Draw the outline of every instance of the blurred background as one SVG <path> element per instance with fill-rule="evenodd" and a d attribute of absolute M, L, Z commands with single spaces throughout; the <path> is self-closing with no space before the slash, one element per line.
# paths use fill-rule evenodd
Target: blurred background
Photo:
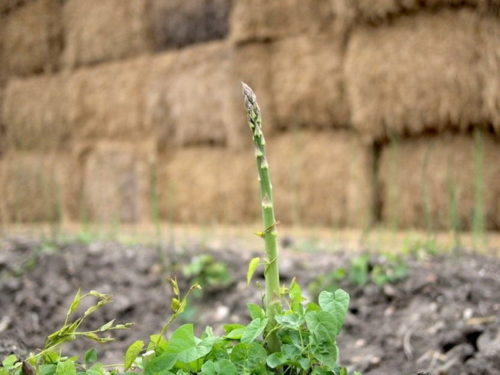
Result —
<path fill-rule="evenodd" d="M 500 230 L 500 25 L 498 0 L 310 0 L 1 0 L 0 9 L 0 216 L 3 230 L 13 224 L 51 223 L 57 225 L 90 223 L 103 225 L 176 223 L 202 225 L 256 224 L 260 216 L 252 147 L 240 93 L 240 80 L 249 83 L 255 89 L 263 112 L 278 218 L 283 225 L 357 230 L 364 234 L 374 227 L 457 234 L 465 230 L 477 233 Z"/>

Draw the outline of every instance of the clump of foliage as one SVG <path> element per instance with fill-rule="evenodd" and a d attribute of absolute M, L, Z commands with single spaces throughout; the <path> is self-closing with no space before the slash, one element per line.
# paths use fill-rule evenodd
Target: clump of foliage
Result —
<path fill-rule="evenodd" d="M 408 268 L 403 258 L 397 254 L 387 253 L 379 257 L 375 257 L 369 254 L 363 254 L 357 257 L 353 258 L 348 266 L 344 268 L 340 267 L 330 272 L 319 276 L 309 284 L 308 289 L 312 296 L 316 296 L 322 290 L 328 290 L 335 289 L 344 284 L 361 287 L 371 283 L 381 287 L 387 284 L 392 284 L 404 279 L 408 276 Z"/>
<path fill-rule="evenodd" d="M 213 256 L 206 254 L 193 257 L 190 262 L 182 267 L 182 276 L 191 283 L 196 283 L 202 285 L 205 289 L 212 290 L 217 290 L 222 289 L 230 285 L 233 280 L 226 263 L 216 260 Z"/>
<path fill-rule="evenodd" d="M 180 325 L 168 338 L 166 334 L 172 322 L 185 311 L 188 296 L 201 287 L 195 283 L 183 297 L 175 280 L 171 280 L 173 295 L 170 306 L 172 313 L 158 333 L 151 336 L 148 341 L 138 340 L 129 346 L 124 356 L 123 366 L 109 370 L 103 365 L 96 362 L 95 352 L 87 352 L 83 364 L 75 357 L 62 357 L 53 350 L 63 342 L 82 336 L 98 341 L 106 341 L 110 338 L 100 336 L 101 332 L 124 328 L 129 325 L 114 325 L 114 320 L 94 331 L 78 332 L 78 327 L 87 316 L 109 300 L 96 293 L 99 299 L 96 305 L 85 312 L 83 316 L 70 324 L 67 319 L 62 329 L 49 336 L 47 345 L 43 350 L 21 362 L 14 356 L 6 357 L 0 370 L 0 375 L 42 374 L 47 375 L 104 375 L 108 374 L 185 375 L 195 374 L 212 375 L 250 375 L 283 374 L 312 375 L 348 375 L 347 369 L 340 366 L 337 339 L 348 311 L 349 295 L 340 289 L 333 292 L 323 291 L 319 294 L 318 303 L 305 301 L 300 286 L 294 281 L 287 287 L 280 286 L 278 262 L 277 232 L 268 162 L 266 158 L 264 137 L 262 132 L 260 111 L 254 92 L 243 83 L 243 91 L 248 119 L 253 138 L 261 193 L 261 204 L 264 229 L 257 234 L 264 239 L 266 253 L 264 259 L 255 258 L 250 262 L 247 274 L 248 284 L 258 266 L 264 266 L 265 286 L 264 305 L 247 304 L 251 319 L 248 325 L 230 324 L 224 326 L 225 334 L 217 336 L 208 326 L 199 337 L 195 335 L 193 324 Z M 69 309 L 68 316 L 76 310 L 78 303 L 74 302 Z"/>

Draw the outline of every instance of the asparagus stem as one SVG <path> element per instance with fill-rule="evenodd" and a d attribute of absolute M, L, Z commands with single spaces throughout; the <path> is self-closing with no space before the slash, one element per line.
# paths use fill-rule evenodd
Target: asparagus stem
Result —
<path fill-rule="evenodd" d="M 265 282 L 266 287 L 265 296 L 265 306 L 267 315 L 269 322 L 266 331 L 268 333 L 266 341 L 270 351 L 279 351 L 280 347 L 279 341 L 274 333 L 273 328 L 276 324 L 275 315 L 282 310 L 282 305 L 280 291 L 280 286 L 278 260 L 278 251 L 276 221 L 275 217 L 271 182 L 268 162 L 266 158 L 265 139 L 262 130 L 262 121 L 260 109 L 256 100 L 256 95 L 250 87 L 242 82 L 243 90 L 244 102 L 247 113 L 248 123 L 252 133 L 255 150 L 255 154 L 260 188 L 262 216 L 264 228 L 262 234 L 265 244 L 266 255 Z"/>

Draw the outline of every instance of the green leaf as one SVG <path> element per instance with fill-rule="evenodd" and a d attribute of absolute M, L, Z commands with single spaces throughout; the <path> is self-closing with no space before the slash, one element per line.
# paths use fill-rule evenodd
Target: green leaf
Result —
<path fill-rule="evenodd" d="M 80 289 L 79 288 L 71 304 L 67 313 L 67 316 L 71 315 L 72 313 L 76 312 L 76 311 L 80 305 L 81 299 Z"/>
<path fill-rule="evenodd" d="M 324 311 L 317 312 L 308 312 L 305 317 L 307 327 L 311 333 L 310 339 L 311 351 L 315 357 L 321 364 L 326 366 L 330 369 L 333 369 L 336 365 L 338 354 L 338 350 L 335 339 L 338 329 L 338 322 L 335 317 L 331 313 Z"/>
<path fill-rule="evenodd" d="M 247 273 L 247 285 L 249 285 L 254 274 L 261 261 L 260 257 L 253 257 L 249 263 Z"/>
<path fill-rule="evenodd" d="M 54 375 L 56 370 L 56 364 L 46 364 L 39 366 L 38 371 L 39 371 L 39 375 Z"/>
<path fill-rule="evenodd" d="M 287 360 L 283 354 L 284 353 L 279 352 L 275 352 L 268 356 L 266 362 L 269 367 L 274 369 L 275 368 L 281 366 L 287 362 Z"/>
<path fill-rule="evenodd" d="M 261 335 L 266 327 L 268 322 L 268 318 L 260 319 L 262 318 L 259 318 L 252 320 L 244 330 L 243 334 L 241 338 L 241 342 L 246 343 L 250 343 L 254 341 L 257 337 Z"/>
<path fill-rule="evenodd" d="M 348 310 L 349 302 L 349 295 L 340 288 L 333 293 L 326 291 L 322 291 L 319 296 L 319 304 L 323 311 L 325 311 L 333 315 L 337 322 L 338 328 L 335 334 L 338 335 L 343 324 Z"/>
<path fill-rule="evenodd" d="M 113 328 L 113 325 L 115 321 L 115 319 L 112 320 L 103 325 L 99 328 L 99 331 L 103 332 L 109 330 L 112 326 Z"/>
<path fill-rule="evenodd" d="M 295 313 L 289 314 L 291 313 L 287 313 L 283 314 L 277 315 L 274 317 L 278 324 L 282 325 L 283 327 L 292 329 L 297 330 L 299 330 L 301 325 L 305 322 L 304 321 L 303 317 Z"/>
<path fill-rule="evenodd" d="M 178 360 L 185 363 L 189 363 L 203 357 L 210 352 L 212 346 L 208 341 L 197 339 L 194 335 L 193 324 L 185 324 L 176 329 L 172 335 L 167 349 L 167 353 L 176 354 Z"/>
<path fill-rule="evenodd" d="M 60 357 L 58 353 L 54 351 L 48 350 L 50 351 L 45 351 L 42 356 L 43 357 L 43 361 L 48 364 L 53 363 L 55 363 L 54 364 L 58 362 Z"/>
<path fill-rule="evenodd" d="M 96 362 L 97 360 L 97 352 L 95 348 L 92 348 L 87 351 L 86 351 L 84 355 L 84 359 L 86 366 L 90 366 Z"/>
<path fill-rule="evenodd" d="M 226 359 L 221 359 L 214 362 L 211 360 L 205 362 L 201 369 L 201 375 L 238 375 L 236 367 L 233 363 Z"/>
<path fill-rule="evenodd" d="M 144 342 L 141 340 L 137 340 L 129 346 L 125 354 L 124 361 L 124 370 L 128 370 L 130 368 L 137 357 L 141 352 L 144 346 Z"/>
<path fill-rule="evenodd" d="M 147 375 L 168 374 L 168 370 L 172 369 L 177 361 L 177 355 L 172 353 L 164 353 L 159 356 L 151 358 L 145 365 L 144 374 Z"/>
<path fill-rule="evenodd" d="M 247 306 L 249 312 L 252 319 L 256 319 L 259 318 L 264 319 L 266 316 L 266 314 L 263 308 L 257 304 L 249 303 Z"/>
<path fill-rule="evenodd" d="M 230 354 L 230 358 L 233 363 L 237 366 L 239 374 L 249 374 L 258 373 L 265 368 L 266 363 L 267 353 L 263 346 L 256 342 L 254 342 L 249 344 L 245 343 L 241 343 L 235 346 Z"/>
<path fill-rule="evenodd" d="M 15 354 L 11 354 L 4 358 L 4 359 L 2 362 L 2 366 L 6 368 L 6 369 L 10 369 L 14 367 L 14 365 L 18 360 L 18 359 Z"/>
<path fill-rule="evenodd" d="M 86 371 L 86 375 L 105 375 L 106 373 L 106 371 L 102 363 L 96 363 L 90 368 Z"/>
<path fill-rule="evenodd" d="M 228 334 L 226 334 L 225 338 L 238 340 L 241 339 L 246 327 L 240 324 L 228 324 L 224 325 L 224 331 Z"/>
<path fill-rule="evenodd" d="M 76 375 L 76 370 L 75 365 L 73 361 L 67 360 L 68 361 L 60 362 L 58 363 L 56 368 L 55 375 Z"/>
<path fill-rule="evenodd" d="M 167 341 L 164 337 L 159 334 L 154 334 L 150 336 L 150 341 L 147 348 L 148 352 L 150 350 L 162 351 L 161 352 L 165 351 L 168 345 Z"/>
<path fill-rule="evenodd" d="M 303 311 L 302 310 L 302 302 L 304 299 L 302 295 L 302 291 L 299 284 L 297 282 L 293 281 L 290 286 L 289 291 L 289 295 L 291 302 L 291 307 L 292 311 L 297 312 Z"/>

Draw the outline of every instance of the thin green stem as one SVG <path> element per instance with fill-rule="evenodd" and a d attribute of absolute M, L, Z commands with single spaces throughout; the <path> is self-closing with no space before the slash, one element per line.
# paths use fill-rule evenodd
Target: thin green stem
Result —
<path fill-rule="evenodd" d="M 248 123 L 252 134 L 254 144 L 261 198 L 261 205 L 263 224 L 265 229 L 262 234 L 265 244 L 266 256 L 267 256 L 265 272 L 265 284 L 266 288 L 265 301 L 266 312 L 269 319 L 269 323 L 266 330 L 269 334 L 266 341 L 270 351 L 278 351 L 280 348 L 279 341 L 272 328 L 276 325 L 275 315 L 282 310 L 282 305 L 280 292 L 279 269 L 278 264 L 277 223 L 275 218 L 271 180 L 269 170 L 269 165 L 266 157 L 265 140 L 262 130 L 262 121 L 260 109 L 257 102 L 255 93 L 249 86 L 242 82 L 245 107 L 247 112 Z"/>

